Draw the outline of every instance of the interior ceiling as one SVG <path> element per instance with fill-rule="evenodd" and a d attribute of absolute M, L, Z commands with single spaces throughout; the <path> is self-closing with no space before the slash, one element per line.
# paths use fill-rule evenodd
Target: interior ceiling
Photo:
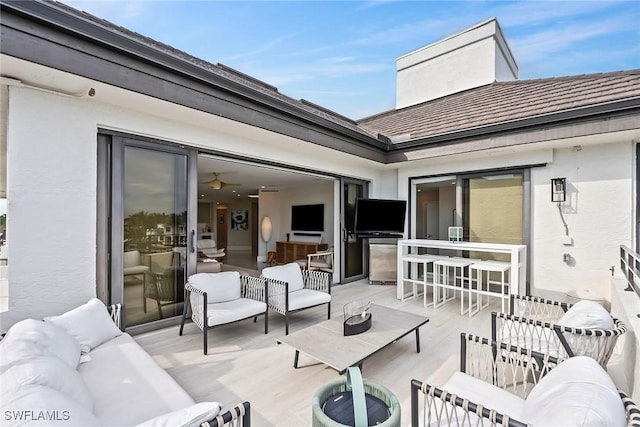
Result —
<path fill-rule="evenodd" d="M 200 155 L 197 162 L 198 176 L 198 200 L 203 201 L 228 202 L 233 199 L 246 198 L 251 194 L 255 195 L 259 194 L 260 189 L 273 190 L 279 190 L 307 185 L 311 183 L 315 183 L 319 180 L 331 180 L 333 178 L 285 170 L 276 167 L 252 164 L 207 156 Z M 219 173 L 218 179 L 225 183 L 241 185 L 227 186 L 217 190 L 204 183 L 214 179 L 213 171 Z"/>

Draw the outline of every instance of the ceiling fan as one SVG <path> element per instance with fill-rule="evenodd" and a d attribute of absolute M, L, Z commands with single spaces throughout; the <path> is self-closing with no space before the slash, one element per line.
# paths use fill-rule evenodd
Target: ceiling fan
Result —
<path fill-rule="evenodd" d="M 218 172 L 213 172 L 214 178 L 215 179 L 208 181 L 202 183 L 205 184 L 215 190 L 219 190 L 225 187 L 232 186 L 240 186 L 241 184 L 223 182 L 223 181 L 219 180 L 219 177 L 220 173 Z"/>

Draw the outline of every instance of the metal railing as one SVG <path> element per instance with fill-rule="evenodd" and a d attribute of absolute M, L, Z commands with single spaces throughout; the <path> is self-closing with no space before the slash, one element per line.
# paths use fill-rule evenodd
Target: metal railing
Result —
<path fill-rule="evenodd" d="M 640 255 L 626 246 L 622 245 L 620 247 L 620 266 L 627 282 L 627 287 L 624 291 L 634 291 L 639 298 L 640 296 Z"/>

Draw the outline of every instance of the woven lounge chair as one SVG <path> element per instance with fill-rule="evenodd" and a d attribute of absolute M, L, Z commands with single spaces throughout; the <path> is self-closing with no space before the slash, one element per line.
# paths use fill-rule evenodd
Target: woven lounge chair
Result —
<path fill-rule="evenodd" d="M 566 303 L 536 297 L 511 295 L 510 314 L 492 312 L 492 340 L 531 349 L 543 353 L 562 358 L 582 355 L 594 358 L 605 369 L 619 336 L 626 332 L 626 327 L 622 322 L 614 318 L 600 305 L 591 301 L 582 301 L 573 305 Z"/>
<path fill-rule="evenodd" d="M 411 380 L 411 426 L 471 426 L 500 425 L 514 427 L 522 427 L 528 425 L 617 425 L 640 426 L 640 411 L 624 392 L 617 389 L 608 375 L 592 358 L 580 356 L 563 361 L 551 356 L 529 350 L 468 335 L 462 333 L 461 371 L 453 375 L 442 388 L 416 380 Z"/>

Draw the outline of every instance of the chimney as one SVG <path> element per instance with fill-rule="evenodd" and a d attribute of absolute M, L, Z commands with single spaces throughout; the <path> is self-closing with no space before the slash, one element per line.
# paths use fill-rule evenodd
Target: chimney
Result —
<path fill-rule="evenodd" d="M 413 105 L 498 81 L 508 81 L 517 80 L 518 68 L 496 18 L 492 18 L 466 30 L 402 56 L 396 60 L 397 72 L 396 109 Z"/>

